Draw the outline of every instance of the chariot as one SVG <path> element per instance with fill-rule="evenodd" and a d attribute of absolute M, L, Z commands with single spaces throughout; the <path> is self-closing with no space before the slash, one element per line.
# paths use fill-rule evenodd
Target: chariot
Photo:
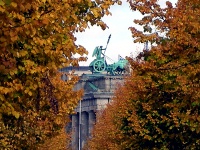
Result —
<path fill-rule="evenodd" d="M 93 57 L 97 57 L 90 63 L 89 68 L 90 66 L 90 71 L 93 73 L 101 73 L 106 72 L 111 75 L 119 75 L 125 73 L 126 68 L 128 61 L 126 59 L 120 58 L 118 61 L 111 64 L 107 64 L 107 61 L 105 60 L 109 59 L 111 60 L 107 55 L 106 57 L 105 52 L 107 48 L 107 46 L 109 42 L 111 35 L 110 35 L 107 42 L 106 48 L 102 49 L 104 48 L 101 46 L 97 46 L 94 50 L 92 56 Z M 104 54 L 103 52 L 104 50 Z"/>

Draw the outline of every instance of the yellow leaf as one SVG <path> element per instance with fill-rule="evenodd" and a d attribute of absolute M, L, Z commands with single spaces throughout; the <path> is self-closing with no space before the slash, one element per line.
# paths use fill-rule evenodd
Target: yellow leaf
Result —
<path fill-rule="evenodd" d="M 17 52 L 17 56 L 19 59 L 19 52 Z"/>
<path fill-rule="evenodd" d="M 7 41 L 5 37 L 0 37 L 0 41 L 2 42 L 6 42 Z M 1 6 L 0 8 L 1 10 Z"/>
<path fill-rule="evenodd" d="M 15 87 L 16 90 L 18 91 L 22 89 L 23 88 L 21 84 L 16 84 Z"/>
<path fill-rule="evenodd" d="M 49 23 L 49 20 L 46 18 L 42 20 L 42 23 L 46 25 L 47 24 Z"/>
<path fill-rule="evenodd" d="M 4 8 L 0 7 L 0 12 L 4 12 L 6 10 Z"/>
<path fill-rule="evenodd" d="M 10 89 L 8 88 L 4 88 L 3 91 L 5 94 L 9 93 L 10 91 Z"/>
<path fill-rule="evenodd" d="M 32 92 L 30 91 L 27 93 L 31 96 L 32 96 Z"/>
<path fill-rule="evenodd" d="M 3 101 L 5 100 L 5 98 L 3 94 L 0 94 L 0 100 Z"/>
<path fill-rule="evenodd" d="M 20 115 L 20 113 L 15 111 L 12 112 L 12 113 L 15 117 L 16 118 L 18 119 Z"/>
<path fill-rule="evenodd" d="M 12 1 L 10 5 L 14 7 L 15 9 L 17 7 L 17 3 L 13 2 Z"/>
<path fill-rule="evenodd" d="M 97 9 L 93 9 L 92 11 L 95 17 L 98 17 L 99 15 L 99 13 Z"/>
<path fill-rule="evenodd" d="M 17 40 L 18 38 L 17 34 L 16 36 L 11 37 L 11 41 L 13 42 Z"/>
<path fill-rule="evenodd" d="M 62 123 L 62 121 L 61 117 L 57 116 L 56 120 L 55 118 L 55 123 L 60 124 Z"/>
<path fill-rule="evenodd" d="M 32 48 L 31 53 L 36 54 L 38 53 L 33 49 Z"/>
<path fill-rule="evenodd" d="M 26 51 L 21 51 L 20 54 L 20 56 L 24 57 L 25 56 L 29 53 Z"/>
<path fill-rule="evenodd" d="M 33 74 L 37 71 L 33 69 L 29 72 L 31 72 L 31 74 Z"/>
<path fill-rule="evenodd" d="M 4 6 L 6 4 L 1 0 L 0 1 L 0 6 Z"/>
<path fill-rule="evenodd" d="M 27 88 L 24 92 L 24 93 L 28 93 L 28 92 Z"/>

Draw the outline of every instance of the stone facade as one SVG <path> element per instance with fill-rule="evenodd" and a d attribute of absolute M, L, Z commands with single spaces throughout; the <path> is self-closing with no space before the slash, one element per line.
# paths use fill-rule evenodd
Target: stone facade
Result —
<path fill-rule="evenodd" d="M 111 101 L 114 91 L 116 88 L 117 84 L 121 84 L 123 81 L 123 76 L 114 76 L 98 74 L 83 74 L 80 78 L 80 79 L 75 88 L 75 90 L 84 89 L 84 95 L 82 99 L 79 103 L 75 110 L 75 114 L 72 115 L 72 149 L 75 150 L 81 150 L 88 138 L 90 138 L 93 126 L 96 120 L 96 113 L 100 110 L 104 109 L 109 102 Z"/>
<path fill-rule="evenodd" d="M 122 84 L 123 82 L 124 76 L 114 76 L 106 74 L 107 73 L 101 74 L 93 74 L 89 71 L 89 67 L 85 66 L 83 67 L 70 67 L 64 68 L 59 71 L 64 72 L 70 72 L 75 69 L 75 74 L 76 74 L 81 77 L 80 78 L 79 82 L 75 86 L 74 90 L 84 89 L 84 95 L 80 101 L 78 106 L 76 107 L 75 112 L 71 117 L 72 122 L 71 126 L 72 134 L 72 142 L 70 147 L 72 147 L 72 150 L 81 150 L 86 142 L 91 137 L 91 133 L 94 125 L 96 121 L 96 113 L 101 110 L 105 108 L 107 104 L 111 102 L 114 92 L 118 84 Z M 67 78 L 63 76 L 63 80 L 66 80 Z"/>

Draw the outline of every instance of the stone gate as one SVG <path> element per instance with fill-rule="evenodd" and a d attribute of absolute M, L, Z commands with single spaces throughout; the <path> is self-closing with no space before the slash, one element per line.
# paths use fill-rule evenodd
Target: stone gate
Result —
<path fill-rule="evenodd" d="M 90 138 L 94 123 L 96 122 L 96 113 L 101 110 L 105 108 L 107 104 L 111 101 L 115 90 L 118 84 L 122 84 L 124 76 L 115 76 L 104 74 L 91 74 L 88 67 L 79 67 L 78 69 L 76 68 L 67 68 L 66 69 L 61 71 L 70 71 L 70 69 L 75 69 L 80 78 L 79 82 L 75 85 L 75 90 L 84 89 L 84 95 L 80 101 L 79 100 L 79 105 L 76 107 L 75 112 L 71 117 L 72 121 L 72 141 L 71 146 L 73 150 L 81 150 L 86 142 L 88 138 Z"/>

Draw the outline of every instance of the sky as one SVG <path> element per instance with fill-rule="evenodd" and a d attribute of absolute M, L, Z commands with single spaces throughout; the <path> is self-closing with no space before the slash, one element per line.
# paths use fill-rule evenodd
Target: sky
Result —
<path fill-rule="evenodd" d="M 130 10 L 129 3 L 125 1 L 127 0 L 122 0 L 122 5 L 115 5 L 111 6 L 110 12 L 112 13 L 112 16 L 105 16 L 102 20 L 106 23 L 109 28 L 105 29 L 107 30 L 102 30 L 100 27 L 94 26 L 91 27 L 84 32 L 76 33 L 75 35 L 77 38 L 76 44 L 84 46 L 88 52 L 89 52 L 87 56 L 88 60 L 85 62 L 80 62 L 79 66 L 87 66 L 95 59 L 92 55 L 93 51 L 94 50 L 96 46 L 103 46 L 104 49 L 106 46 L 109 35 L 111 34 L 111 37 L 105 53 L 105 55 L 111 59 L 113 61 L 109 61 L 108 58 L 106 63 L 111 64 L 118 61 L 118 57 L 119 55 L 124 58 L 131 55 L 135 58 L 139 52 L 143 50 L 144 46 L 144 44 L 139 43 L 135 43 L 133 42 L 133 38 L 131 32 L 128 28 L 132 26 L 137 27 L 139 30 L 141 27 L 134 24 L 133 21 L 134 19 L 138 19 L 142 18 L 142 16 L 139 12 Z M 165 5 L 166 0 L 160 0 L 160 5 L 164 7 Z M 170 1 L 174 4 L 178 1 L 176 0 L 168 0 Z"/>

